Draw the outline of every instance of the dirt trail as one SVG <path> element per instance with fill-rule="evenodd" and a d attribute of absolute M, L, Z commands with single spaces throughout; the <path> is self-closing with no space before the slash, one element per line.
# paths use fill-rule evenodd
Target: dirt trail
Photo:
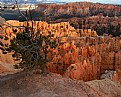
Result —
<path fill-rule="evenodd" d="M 7 81 L 12 80 L 19 78 L 26 75 L 24 74 L 26 73 L 24 73 L 19 70 L 15 70 L 10 72 L 5 72 L 4 74 L 0 74 L 0 83 Z"/>

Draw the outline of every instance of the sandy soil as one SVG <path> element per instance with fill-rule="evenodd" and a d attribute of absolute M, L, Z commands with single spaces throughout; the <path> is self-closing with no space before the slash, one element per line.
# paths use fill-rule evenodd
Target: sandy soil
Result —
<path fill-rule="evenodd" d="M 18 74 L 13 75 L 13 74 L 5 77 L 1 77 L 0 84 L 0 97 L 108 97 L 103 93 L 99 92 L 93 89 L 82 81 L 72 80 L 67 78 L 63 78 L 62 76 L 55 74 L 48 75 L 46 76 L 36 75 L 30 76 L 26 76 L 23 74 L 18 73 Z M 16 75 L 18 76 L 15 76 Z"/>

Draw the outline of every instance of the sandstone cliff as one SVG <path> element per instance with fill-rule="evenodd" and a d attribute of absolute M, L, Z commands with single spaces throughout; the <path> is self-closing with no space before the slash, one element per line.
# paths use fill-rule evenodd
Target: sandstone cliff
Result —
<path fill-rule="evenodd" d="M 99 79 L 101 75 L 102 74 L 106 71 L 104 70 L 114 70 L 121 69 L 121 62 L 120 58 L 121 54 L 121 37 L 115 37 L 104 35 L 106 36 L 98 36 L 96 32 L 96 31 L 89 29 L 76 29 L 69 24 L 68 22 L 64 22 L 58 23 L 49 24 L 45 22 L 39 21 L 35 21 L 34 23 L 34 27 L 35 31 L 37 30 L 41 31 L 39 32 L 46 35 L 49 33 L 54 34 L 54 38 L 56 38 L 59 45 L 58 45 L 56 49 L 52 50 L 53 51 L 48 54 L 48 58 L 52 60 L 48 64 L 48 69 L 52 72 L 61 74 L 64 76 L 69 77 L 73 79 L 80 79 L 86 81 L 95 79 Z M 15 26 L 19 25 L 21 26 L 25 26 L 26 24 L 26 22 L 11 21 L 6 21 L 9 23 L 14 25 Z M 12 38 L 15 34 L 12 32 L 13 28 L 10 28 L 10 27 L 5 30 L 6 34 L 7 35 Z M 15 33 L 18 33 L 24 29 L 15 29 L 18 31 Z M 31 27 L 31 22 L 29 22 L 29 23 Z"/>
<path fill-rule="evenodd" d="M 99 35 L 103 35 L 104 33 L 111 34 L 115 36 L 117 36 L 121 35 L 121 27 L 120 29 L 121 22 L 120 18 L 121 14 L 121 7 L 116 5 L 107 4 L 103 4 L 87 2 L 79 2 L 75 3 L 59 4 L 39 4 L 37 9 L 34 10 L 32 15 L 35 20 L 44 20 L 50 23 L 61 22 L 70 22 L 70 24 L 76 28 L 94 29 L 97 33 Z"/>

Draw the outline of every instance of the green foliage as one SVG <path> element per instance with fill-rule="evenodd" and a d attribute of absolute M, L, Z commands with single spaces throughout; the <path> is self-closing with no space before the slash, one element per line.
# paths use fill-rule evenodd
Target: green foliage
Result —
<path fill-rule="evenodd" d="M 12 51 L 12 55 L 15 60 L 19 61 L 19 63 L 15 65 L 15 68 L 23 68 L 25 70 L 29 70 L 29 71 L 37 68 L 38 70 L 38 68 L 42 70 L 42 72 L 46 72 L 44 71 L 47 70 L 46 64 L 49 60 L 47 56 L 48 52 L 49 52 L 57 46 L 56 41 L 53 37 L 54 36 L 50 34 L 48 35 L 44 35 L 40 34 L 40 31 L 35 32 L 32 28 L 32 30 L 29 29 L 29 27 L 26 27 L 24 31 L 20 33 L 16 33 L 16 37 L 14 37 L 14 38 L 10 40 L 10 44 L 8 45 L 9 44 L 4 45 L 1 41 L 0 43 L 1 47 L 0 48 L 3 52 L 3 54 L 11 53 Z M 5 36 L 4 39 L 4 40 L 8 40 L 9 38 Z"/>
<path fill-rule="evenodd" d="M 5 35 L 4 40 L 8 40 L 10 39 L 6 36 Z"/>

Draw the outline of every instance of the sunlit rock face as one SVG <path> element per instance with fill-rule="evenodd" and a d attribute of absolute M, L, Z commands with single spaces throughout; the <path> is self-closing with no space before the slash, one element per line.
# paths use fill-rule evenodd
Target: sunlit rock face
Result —
<path fill-rule="evenodd" d="M 72 26 L 74 26 L 75 28 L 92 29 L 93 29 L 98 32 L 96 33 L 99 35 L 103 35 L 103 33 L 112 34 L 114 36 L 120 36 L 121 34 L 121 18 L 120 20 L 121 12 L 121 7 L 119 6 L 108 4 L 103 4 L 87 2 L 75 2 L 77 3 L 72 2 L 74 3 L 60 4 L 39 4 L 38 6 L 33 13 L 34 16 L 33 17 L 37 18 L 37 17 L 41 19 L 42 20 L 46 20 L 50 23 L 61 22 L 70 22 Z"/>
<path fill-rule="evenodd" d="M 0 68 L 1 68 L 0 71 L 1 73 L 7 71 L 9 71 L 11 68 L 12 67 L 8 65 L 13 64 L 15 64 L 15 61 L 13 59 L 11 54 L 3 54 L 1 50 L 0 51 L 0 65 L 1 63 Z M 2 18 L 0 16 L 0 36 L 8 35 L 9 36 L 13 35 L 13 31 L 12 30 L 11 25 L 16 25 L 17 23 L 17 21 L 13 21 L 13 20 L 10 22 L 7 21 L 7 22 Z M 10 43 L 10 39 L 8 40 L 0 39 L 1 42 L 7 44 L 8 43 L 9 44 Z M 4 26 L 7 25 L 11 27 Z M 4 24 L 6 25 L 3 25 Z"/>
<path fill-rule="evenodd" d="M 53 14 L 53 17 L 65 15 L 65 17 L 68 16 L 73 17 L 73 16 L 77 17 L 81 16 L 85 17 L 84 16 L 94 15 L 98 15 L 96 14 L 102 13 L 106 15 L 113 16 L 116 14 L 117 15 L 119 15 L 118 11 L 119 13 L 121 9 L 121 7 L 119 6 L 108 4 L 101 4 L 97 3 L 85 2 L 72 2 L 74 3 L 59 4 L 38 4 L 38 8 L 36 10 L 44 13 L 48 15 L 48 16 L 52 16 Z M 115 12 L 113 11 L 111 10 L 115 10 Z"/>
<path fill-rule="evenodd" d="M 71 38 L 70 42 L 69 39 L 70 38 L 64 40 L 60 41 L 64 44 L 62 44 L 53 51 L 53 58 L 52 62 L 49 63 L 49 70 L 52 72 L 56 72 L 62 74 L 67 77 L 69 77 L 73 79 L 81 79 L 85 81 L 96 79 L 100 78 L 100 75 L 104 73 L 107 70 L 115 70 L 120 69 L 121 62 L 120 58 L 121 54 L 121 44 L 120 42 L 121 38 L 119 37 L 114 37 L 107 36 L 103 37 L 82 37 L 75 39 L 76 38 Z"/>
<path fill-rule="evenodd" d="M 63 37 L 68 37 L 66 36 L 72 37 L 76 37 L 88 35 L 88 33 L 90 36 L 92 32 L 92 36 L 94 31 L 89 31 L 89 33 L 88 32 L 88 31 L 83 32 L 83 30 L 77 30 L 73 28 L 75 27 L 69 26 L 71 25 L 67 22 L 63 22 L 59 23 L 49 24 L 45 22 L 39 21 L 34 21 L 33 25 L 35 30 L 35 33 L 38 29 L 42 35 L 43 34 L 48 35 L 48 33 L 54 34 L 54 38 Z M 2 22 L 6 25 L 1 25 L 0 30 L 1 31 L 0 35 L 5 36 L 3 35 L 7 35 L 9 38 L 9 40 L 5 41 L 6 40 L 0 40 L 4 43 L 8 43 L 9 44 L 10 42 L 10 38 L 11 40 L 14 36 L 15 38 L 15 34 L 18 33 L 22 32 L 24 29 L 24 27 L 28 24 L 25 22 L 21 22 L 14 20 L 11 20 Z M 6 55 L 2 54 L 2 51 L 0 51 L 0 60 L 2 63 L 2 64 L 6 63 L 10 64 L 14 64 L 15 62 L 13 61 L 15 61 L 12 57 L 12 56 L 8 54 Z M 32 26 L 32 22 L 29 22 L 29 26 L 33 27 Z M 16 33 L 13 31 L 16 30 Z"/>
<path fill-rule="evenodd" d="M 112 77 L 112 80 L 120 84 L 121 84 L 121 69 L 117 69 L 114 73 Z"/>
<path fill-rule="evenodd" d="M 104 73 L 106 69 L 107 70 L 115 70 L 120 69 L 121 61 L 120 59 L 121 53 L 120 54 L 121 48 L 121 43 L 116 41 L 120 41 L 121 39 L 121 38 L 117 37 L 115 37 L 117 38 L 108 36 L 106 37 L 88 37 L 87 40 L 85 36 L 85 38 L 80 38 L 80 43 L 77 42 L 77 40 L 71 39 L 74 41 L 69 42 L 69 41 L 62 44 L 61 45 L 57 50 L 53 52 L 53 57 L 54 55 L 52 62 L 48 65 L 51 72 L 56 72 L 62 74 L 67 77 L 69 77 L 75 79 L 81 79 L 85 81 L 91 80 L 100 78 L 100 75 Z M 61 70 L 63 71 L 60 71 Z"/>
<path fill-rule="evenodd" d="M 76 29 L 69 24 L 68 22 L 64 22 L 58 23 L 49 24 L 45 22 L 39 21 L 34 21 L 33 26 L 34 24 L 34 27 L 35 31 L 39 30 L 41 34 L 48 35 L 48 33 L 54 34 L 54 38 L 56 38 L 58 43 L 58 46 L 48 54 L 48 59 L 52 60 L 47 64 L 49 71 L 56 73 L 58 73 L 64 76 L 69 77 L 73 79 L 80 79 L 86 81 L 95 79 L 99 79 L 101 74 L 102 74 L 106 71 L 104 70 L 114 70 L 116 71 L 121 69 L 121 37 L 115 37 L 104 35 L 106 36 L 98 36 L 96 32 L 96 31 L 89 29 Z M 11 38 L 12 38 L 16 35 L 13 33 L 13 28 L 10 27 L 9 27 L 4 30 L 6 35 L 7 35 Z M 25 26 L 27 22 L 10 21 L 5 22 L 15 26 Z M 18 29 L 16 33 L 19 33 L 24 30 L 15 28 L 14 29 Z M 30 21 L 29 24 L 31 28 L 32 24 Z M 7 61 L 8 63 L 8 60 L 4 60 Z M 5 28 L 5 26 L 2 27 Z M 3 56 L 1 59 L 2 60 Z"/>

